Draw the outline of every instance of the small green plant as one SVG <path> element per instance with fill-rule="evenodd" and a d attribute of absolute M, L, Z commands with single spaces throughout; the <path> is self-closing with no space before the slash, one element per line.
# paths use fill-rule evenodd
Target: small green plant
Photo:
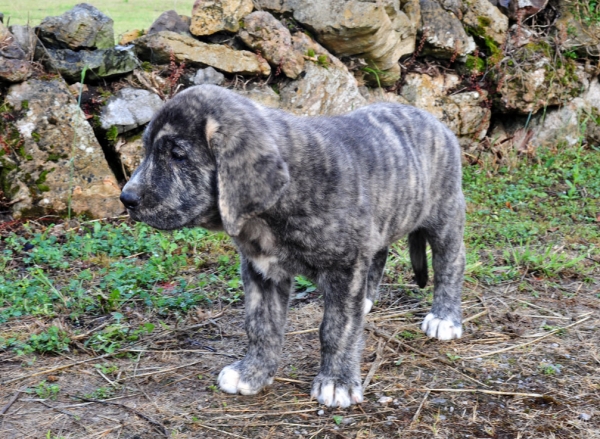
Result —
<path fill-rule="evenodd" d="M 541 363 L 538 368 L 539 368 L 540 372 L 545 375 L 557 375 L 561 373 L 562 366 L 559 364 L 557 364 Z"/>
<path fill-rule="evenodd" d="M 402 338 L 406 340 L 413 340 L 419 338 L 420 338 L 420 334 L 417 333 L 409 330 L 403 330 L 399 335 L 398 333 L 398 337 Z"/>
<path fill-rule="evenodd" d="M 112 142 L 115 142 L 117 139 L 119 132 L 118 133 L 118 128 L 114 125 L 113 125 L 107 130 L 106 135 L 106 139 Z"/>
<path fill-rule="evenodd" d="M 115 365 L 111 365 L 106 363 L 102 364 L 95 364 L 94 367 L 99 370 L 99 371 L 105 375 L 115 375 L 119 370 L 119 366 Z"/>
<path fill-rule="evenodd" d="M 543 329 L 547 331 L 556 331 L 556 335 L 561 336 L 566 334 L 566 330 L 563 328 L 556 326 L 546 324 L 542 326 L 542 330 Z"/>
<path fill-rule="evenodd" d="M 317 57 L 317 64 L 322 67 L 327 68 L 329 67 L 329 61 L 327 55 L 322 54 Z"/>
<path fill-rule="evenodd" d="M 296 366 L 292 365 L 290 365 L 291 372 L 289 374 L 290 377 L 294 379 L 296 379 L 298 376 L 298 370 Z"/>
<path fill-rule="evenodd" d="M 375 67 L 366 66 L 361 69 L 361 70 L 369 75 L 375 79 L 379 89 L 380 87 L 381 89 L 381 82 L 380 77 L 383 73 L 382 71 Z"/>
<path fill-rule="evenodd" d="M 49 384 L 44 380 L 38 384 L 35 388 L 29 388 L 25 391 L 28 393 L 34 393 L 41 399 L 47 399 L 56 400 L 59 392 L 60 392 L 60 386 L 53 384 Z"/>
<path fill-rule="evenodd" d="M 305 294 L 306 293 L 314 292 L 317 288 L 315 284 L 304 276 L 296 276 L 295 278 L 296 286 L 298 290 L 302 290 Z"/>
<path fill-rule="evenodd" d="M 71 341 L 67 333 L 54 326 L 52 326 L 40 334 L 31 334 L 29 341 L 29 345 L 32 351 L 44 353 L 57 353 L 69 351 L 69 345 Z"/>
<path fill-rule="evenodd" d="M 84 395 L 85 398 L 90 399 L 103 400 L 108 399 L 114 396 L 115 392 L 115 388 L 110 386 L 103 386 L 96 389 L 92 392 Z"/>
<path fill-rule="evenodd" d="M 340 426 L 343 420 L 343 416 L 339 415 L 333 415 L 332 418 L 336 425 Z"/>
<path fill-rule="evenodd" d="M 453 362 L 457 361 L 461 359 L 461 356 L 459 355 L 453 354 L 449 352 L 447 352 L 446 355 L 448 359 L 452 362 Z"/>

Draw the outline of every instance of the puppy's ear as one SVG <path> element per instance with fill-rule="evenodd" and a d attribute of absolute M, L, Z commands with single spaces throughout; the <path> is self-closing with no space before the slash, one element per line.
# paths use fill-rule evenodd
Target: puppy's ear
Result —
<path fill-rule="evenodd" d="M 277 146 L 268 133 L 260 133 L 252 129 L 234 132 L 227 132 L 227 127 L 219 126 L 213 120 L 207 127 L 207 137 L 216 158 L 217 168 L 219 210 L 225 230 L 230 236 L 237 236 L 247 220 L 265 211 L 275 204 L 289 183 L 290 178 L 287 165 L 283 159 Z"/>

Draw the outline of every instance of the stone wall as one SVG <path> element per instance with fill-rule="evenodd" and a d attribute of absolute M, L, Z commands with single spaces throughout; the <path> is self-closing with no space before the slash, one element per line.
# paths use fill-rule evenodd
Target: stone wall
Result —
<path fill-rule="evenodd" d="M 120 36 L 116 46 L 112 19 L 84 2 L 59 17 L 48 17 L 34 27 L 0 25 L 0 91 L 3 103 L 0 118 L 0 202 L 17 217 L 72 213 L 98 217 L 116 216 L 124 210 L 118 200 L 119 188 L 139 163 L 144 152 L 140 134 L 156 109 L 183 88 L 205 83 L 225 86 L 261 103 L 304 116 L 341 114 L 379 100 L 412 105 L 428 110 L 449 126 L 469 153 L 499 144 L 525 152 L 547 144 L 557 146 L 600 141 L 600 25 L 597 12 L 579 8 L 574 0 L 533 2 L 468 0 L 197 0 L 188 17 L 167 10 L 146 30 L 132 30 Z"/>

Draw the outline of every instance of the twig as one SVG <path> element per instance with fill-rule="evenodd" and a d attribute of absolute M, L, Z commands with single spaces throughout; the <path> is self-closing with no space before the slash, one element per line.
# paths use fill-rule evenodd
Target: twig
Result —
<path fill-rule="evenodd" d="M 95 332 L 107 326 L 111 323 L 110 319 L 109 321 L 105 322 L 102 324 L 83 334 L 79 334 L 75 336 L 71 337 L 71 340 L 75 341 L 86 338 Z"/>
<path fill-rule="evenodd" d="M 304 413 L 314 413 L 315 409 L 311 407 L 311 409 L 296 410 L 290 411 L 272 412 L 258 413 L 253 411 L 249 413 L 237 415 L 231 415 L 215 417 L 210 419 L 211 422 L 216 420 L 229 419 L 258 418 L 268 416 L 279 416 L 295 414 Z"/>
<path fill-rule="evenodd" d="M 318 332 L 319 330 L 319 328 L 311 328 L 311 329 L 295 331 L 286 333 L 285 335 L 296 335 L 309 333 Z"/>
<path fill-rule="evenodd" d="M 117 379 L 115 382 L 119 382 L 124 381 L 128 379 L 134 378 L 138 378 L 150 376 L 162 373 L 170 372 L 176 370 L 192 366 L 201 362 L 203 360 L 199 360 L 197 361 L 180 366 L 169 368 L 163 369 L 156 371 L 137 375 L 129 376 Z"/>
<path fill-rule="evenodd" d="M 485 387 L 489 387 L 489 386 L 461 371 L 453 367 L 452 363 L 444 358 L 438 357 L 433 356 L 419 350 L 399 340 L 395 337 L 391 338 L 390 335 L 376 328 L 371 326 L 367 326 L 366 329 L 372 331 L 377 335 L 385 338 L 396 343 L 397 344 L 406 349 L 416 353 L 426 358 L 439 362 L 468 379 L 476 383 Z"/>
<path fill-rule="evenodd" d="M 204 349 L 186 349 L 172 350 L 150 349 L 123 349 L 122 352 L 130 352 L 145 353 L 143 352 L 156 353 L 199 353 L 207 355 L 212 355 L 223 356 L 234 359 L 240 358 L 234 355 L 208 351 Z"/>
<path fill-rule="evenodd" d="M 563 317 L 562 315 L 550 309 L 542 307 L 520 299 L 516 299 L 520 302 L 532 307 L 543 310 L 552 314 L 558 317 Z"/>
<path fill-rule="evenodd" d="M 57 371 L 62 370 L 82 364 L 90 362 L 95 361 L 109 357 L 119 354 L 122 351 L 115 351 L 115 352 L 104 354 L 100 356 L 89 359 L 76 362 L 65 365 L 59 366 L 31 374 L 22 376 L 8 380 L 2 383 L 3 385 L 7 385 L 21 380 L 38 376 L 52 373 Z"/>
<path fill-rule="evenodd" d="M 101 400 L 90 399 L 74 395 L 73 397 L 80 400 L 88 402 L 103 404 L 108 405 L 114 405 L 128 410 L 141 418 L 145 420 L 155 427 L 168 439 L 169 437 L 167 430 L 163 424 L 136 410 L 126 405 L 118 403 L 105 401 Z"/>
<path fill-rule="evenodd" d="M 419 389 L 423 391 L 434 392 L 444 392 L 467 393 L 479 393 L 495 395 L 515 396 L 519 396 L 537 398 L 543 398 L 546 396 L 542 394 L 528 393 L 513 392 L 497 391 L 481 389 L 447 389 L 443 388 L 437 389 L 424 388 L 426 389 Z"/>
<path fill-rule="evenodd" d="M 557 328 L 551 331 L 547 334 L 534 340 L 521 344 L 511 346 L 499 350 L 488 352 L 473 356 L 469 357 L 462 357 L 463 360 L 470 360 L 493 355 L 500 353 L 509 351 L 520 347 L 524 347 L 537 342 L 550 336 L 558 332 L 580 324 L 590 319 L 592 316 L 588 316 L 572 324 L 568 325 L 564 327 Z"/>
<path fill-rule="evenodd" d="M 486 308 L 485 310 L 478 313 L 467 318 L 462 321 L 462 323 L 466 323 L 470 321 L 474 320 L 489 313 L 489 312 Z"/>
<path fill-rule="evenodd" d="M 291 383 L 302 384 L 309 384 L 308 382 L 299 380 L 283 378 L 279 377 L 275 377 L 274 379 L 275 381 Z"/>
<path fill-rule="evenodd" d="M 426 393 L 419 406 L 411 422 L 411 425 L 415 423 L 416 422 L 424 404 L 429 395 L 431 391 L 432 390 L 427 389 L 426 392 Z"/>
<path fill-rule="evenodd" d="M 363 389 L 366 389 L 370 382 L 373 377 L 383 362 L 384 360 L 383 353 L 383 349 L 389 341 L 389 338 L 384 344 L 381 340 L 379 341 L 376 353 L 376 358 L 371 367 L 362 385 Z"/>
<path fill-rule="evenodd" d="M 16 391 L 16 392 L 7 404 L 0 411 L 0 415 L 4 415 L 10 408 L 19 398 L 24 391 L 25 389 L 23 388 Z"/>
<path fill-rule="evenodd" d="M 205 425 L 201 423 L 195 423 L 194 425 L 213 431 L 214 431 L 230 436 L 243 439 L 247 439 L 247 437 L 246 436 L 242 436 L 232 433 L 222 430 Z"/>

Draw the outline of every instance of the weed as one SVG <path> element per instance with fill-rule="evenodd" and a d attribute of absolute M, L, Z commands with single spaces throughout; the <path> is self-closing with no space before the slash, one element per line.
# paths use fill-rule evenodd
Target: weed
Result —
<path fill-rule="evenodd" d="M 39 334 L 31 334 L 29 341 L 29 346 L 33 352 L 34 351 L 44 353 L 57 353 L 69 351 L 69 344 L 72 342 L 66 333 L 55 326 L 51 326 L 45 331 Z"/>
<path fill-rule="evenodd" d="M 35 388 L 29 388 L 25 391 L 30 394 L 34 393 L 41 399 L 47 399 L 56 400 L 59 392 L 60 392 L 60 386 L 53 384 L 47 384 L 45 380 L 38 384 Z"/>
<path fill-rule="evenodd" d="M 420 334 L 418 334 L 415 332 L 407 330 L 403 330 L 398 336 L 399 337 L 406 340 L 413 340 L 417 338 L 420 338 Z"/>
<path fill-rule="evenodd" d="M 115 392 L 115 388 L 108 386 L 103 386 L 94 390 L 93 392 L 85 394 L 84 397 L 88 399 L 103 400 L 108 399 L 114 396 Z"/>
<path fill-rule="evenodd" d="M 380 76 L 385 73 L 379 69 L 375 67 L 366 66 L 360 69 L 371 77 L 374 78 L 377 84 L 378 88 L 381 88 L 381 83 Z"/>
<path fill-rule="evenodd" d="M 539 368 L 540 372 L 545 375 L 556 375 L 561 373 L 562 366 L 559 364 L 557 364 L 541 363 L 538 368 Z"/>
<path fill-rule="evenodd" d="M 462 358 L 459 355 L 453 354 L 449 352 L 447 352 L 446 355 L 448 359 L 452 362 L 454 362 L 459 360 Z"/>
<path fill-rule="evenodd" d="M 117 140 L 118 134 L 119 134 L 118 129 L 116 126 L 113 125 L 107 130 L 106 135 L 106 139 L 112 142 L 114 142 Z"/>
<path fill-rule="evenodd" d="M 336 425 L 340 426 L 343 420 L 343 416 L 339 415 L 333 415 L 332 418 Z"/>
<path fill-rule="evenodd" d="M 102 364 L 95 364 L 94 367 L 98 370 L 105 375 L 115 375 L 119 370 L 119 366 L 115 365 L 111 365 L 106 363 Z"/>

